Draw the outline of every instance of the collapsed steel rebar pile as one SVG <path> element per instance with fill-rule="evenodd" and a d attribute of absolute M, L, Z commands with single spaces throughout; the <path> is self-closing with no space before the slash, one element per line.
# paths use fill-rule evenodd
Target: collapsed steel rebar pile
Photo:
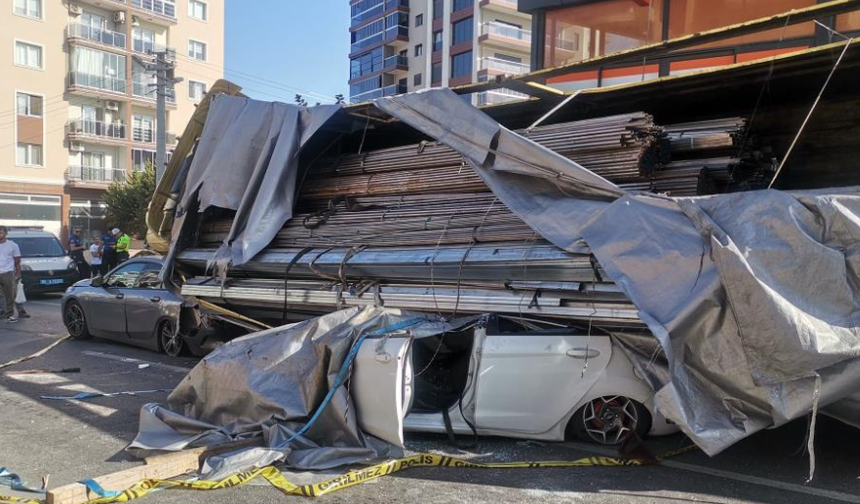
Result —
<path fill-rule="evenodd" d="M 767 152 L 756 145 L 755 139 L 748 137 L 747 122 L 744 118 L 728 118 L 670 125 L 665 127 L 666 138 L 670 152 L 671 161 L 661 164 L 654 174 L 649 190 L 674 196 L 691 196 L 765 187 L 773 171 L 773 163 Z"/>
<path fill-rule="evenodd" d="M 227 300 L 232 304 L 283 311 L 284 306 L 305 313 L 363 304 L 445 312 L 494 312 L 559 317 L 607 328 L 641 327 L 635 309 L 589 255 L 567 253 L 549 244 L 509 210 L 497 198 L 458 153 L 436 141 L 347 155 L 316 163 L 301 185 L 295 214 L 264 251 L 244 266 L 232 269 L 225 286 L 199 275 L 230 229 L 231 220 L 205 222 L 199 236 L 199 249 L 184 251 L 178 261 L 192 273 L 183 294 Z M 675 125 L 662 129 L 644 112 L 540 127 L 523 135 L 628 189 L 683 195 L 705 194 L 732 189 L 739 181 L 750 180 L 751 153 L 738 147 L 744 142 L 746 120 L 736 118 Z"/>

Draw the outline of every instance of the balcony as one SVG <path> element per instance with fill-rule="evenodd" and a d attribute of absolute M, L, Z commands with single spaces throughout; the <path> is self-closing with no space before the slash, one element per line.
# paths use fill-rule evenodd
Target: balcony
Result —
<path fill-rule="evenodd" d="M 132 139 L 134 142 L 147 143 L 155 143 L 155 131 L 153 128 L 135 127 L 132 131 Z"/>
<path fill-rule="evenodd" d="M 522 52 L 529 52 L 531 47 L 531 31 L 502 23 L 490 21 L 482 23 L 479 41 L 485 43 L 503 46 L 511 50 L 518 50 Z"/>
<path fill-rule="evenodd" d="M 176 48 L 171 47 L 142 40 L 134 39 L 132 45 L 132 51 L 147 56 L 155 57 L 155 53 L 166 52 L 168 61 L 176 61 Z"/>
<path fill-rule="evenodd" d="M 489 57 L 485 57 L 480 60 L 479 76 L 484 75 L 516 75 L 530 72 L 530 64 L 519 63 L 498 58 Z"/>
<path fill-rule="evenodd" d="M 502 12 L 509 14 L 520 16 L 527 19 L 529 18 L 528 14 L 518 12 L 518 0 L 480 0 L 479 4 L 481 8 Z"/>
<path fill-rule="evenodd" d="M 176 8 L 175 2 L 166 0 L 129 0 L 132 8 L 140 13 L 145 20 L 161 24 L 168 24 L 172 25 L 177 23 Z M 112 0 L 121 3 L 125 3 L 119 0 Z"/>
<path fill-rule="evenodd" d="M 407 93 L 407 86 L 399 84 L 392 84 L 382 88 L 382 96 L 392 96 Z"/>
<path fill-rule="evenodd" d="M 76 23 L 67 25 L 67 36 L 70 41 L 79 40 L 83 40 L 93 42 L 104 47 L 125 49 L 126 45 L 126 35 L 122 33 Z"/>
<path fill-rule="evenodd" d="M 70 141 L 87 141 L 95 143 L 102 143 L 113 144 L 125 142 L 126 137 L 126 127 L 124 123 L 120 121 L 109 123 L 98 121 L 79 119 L 75 119 L 67 122 L 67 127 L 68 137 Z"/>
<path fill-rule="evenodd" d="M 146 82 L 133 82 L 133 89 L 132 91 L 134 100 L 141 102 L 147 106 L 153 106 L 157 101 L 155 84 Z M 166 98 L 166 102 L 169 107 L 176 107 L 176 96 L 175 89 L 169 89 Z"/>
<path fill-rule="evenodd" d="M 126 171 L 122 169 L 88 166 L 73 165 L 68 167 L 66 174 L 66 178 L 70 186 L 81 187 L 98 187 L 105 188 L 114 183 L 124 183 L 126 180 Z"/>
<path fill-rule="evenodd" d="M 530 98 L 526 94 L 503 88 L 493 90 L 477 93 L 477 102 L 478 106 L 496 105 L 499 104 L 526 100 Z"/>
<path fill-rule="evenodd" d="M 108 96 L 112 98 L 118 95 L 125 95 L 127 82 L 125 79 L 104 75 L 97 75 L 80 72 L 70 72 L 68 75 L 68 88 L 70 92 L 79 92 L 82 94 L 100 96 Z"/>
<path fill-rule="evenodd" d="M 408 71 L 408 57 L 401 55 L 396 55 L 384 59 L 383 64 L 383 71 L 395 73 L 400 72 L 404 72 Z"/>

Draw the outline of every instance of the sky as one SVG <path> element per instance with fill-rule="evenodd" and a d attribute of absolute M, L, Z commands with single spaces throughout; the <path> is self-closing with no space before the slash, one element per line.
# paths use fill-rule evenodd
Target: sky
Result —
<path fill-rule="evenodd" d="M 302 94 L 309 104 L 333 102 L 336 94 L 342 94 L 348 98 L 349 6 L 347 0 L 226 0 L 226 20 L 225 77 L 242 86 L 245 94 L 258 99 L 286 101 L 292 102 L 296 93 Z M 316 97 L 313 93 L 329 98 Z"/>

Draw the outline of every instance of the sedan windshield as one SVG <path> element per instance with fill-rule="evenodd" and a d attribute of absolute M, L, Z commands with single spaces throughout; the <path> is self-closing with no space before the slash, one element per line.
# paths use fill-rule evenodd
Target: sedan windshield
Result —
<path fill-rule="evenodd" d="M 19 237 L 10 239 L 19 246 L 22 257 L 59 257 L 65 255 L 65 252 L 57 239 L 53 237 Z"/>

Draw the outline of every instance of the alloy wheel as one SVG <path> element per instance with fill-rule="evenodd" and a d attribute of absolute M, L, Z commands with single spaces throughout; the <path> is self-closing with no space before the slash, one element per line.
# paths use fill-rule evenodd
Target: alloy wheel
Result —
<path fill-rule="evenodd" d="M 585 405 L 582 418 L 584 430 L 591 439 L 599 443 L 612 445 L 621 443 L 636 431 L 639 421 L 639 414 L 635 404 L 632 400 L 621 396 L 610 396 L 595 399 Z"/>
<path fill-rule="evenodd" d="M 80 338 L 84 335 L 85 327 L 85 318 L 82 307 L 76 303 L 70 303 L 66 309 L 66 326 L 70 334 L 74 338 Z"/>
<path fill-rule="evenodd" d="M 176 330 L 175 325 L 172 321 L 166 321 L 161 325 L 160 334 L 159 336 L 162 349 L 168 355 L 172 357 L 178 356 L 182 350 L 183 343 L 181 334 Z"/>

